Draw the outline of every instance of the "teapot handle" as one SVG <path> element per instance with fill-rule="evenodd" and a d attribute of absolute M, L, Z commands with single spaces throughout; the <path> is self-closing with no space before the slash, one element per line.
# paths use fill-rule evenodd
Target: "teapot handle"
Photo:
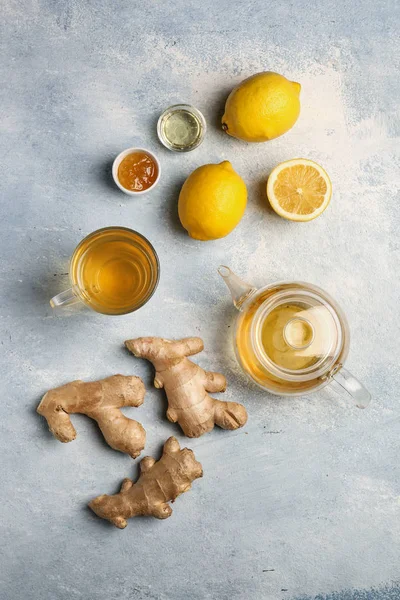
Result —
<path fill-rule="evenodd" d="M 339 392 L 346 391 L 352 398 L 358 408 L 366 408 L 371 400 L 371 395 L 365 387 L 347 370 L 343 367 L 340 367 L 332 376 L 334 386 Z"/>

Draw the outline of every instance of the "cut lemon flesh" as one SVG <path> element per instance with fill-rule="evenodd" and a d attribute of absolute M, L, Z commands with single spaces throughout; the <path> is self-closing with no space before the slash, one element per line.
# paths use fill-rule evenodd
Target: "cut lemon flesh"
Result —
<path fill-rule="evenodd" d="M 294 159 L 282 163 L 273 170 L 268 179 L 267 186 L 267 197 L 272 207 L 277 214 L 287 219 L 295 221 L 310 221 L 320 215 L 327 207 L 331 199 L 332 189 L 330 178 L 323 168 L 313 161 L 306 159 Z"/>

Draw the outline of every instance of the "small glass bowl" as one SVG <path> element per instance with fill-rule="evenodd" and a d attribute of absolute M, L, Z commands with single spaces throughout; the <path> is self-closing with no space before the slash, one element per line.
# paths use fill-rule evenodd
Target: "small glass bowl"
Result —
<path fill-rule="evenodd" d="M 157 125 L 157 132 L 159 139 L 164 146 L 170 150 L 176 152 L 188 152 L 193 150 L 201 144 L 205 135 L 207 127 L 205 119 L 203 115 L 199 110 L 192 106 L 187 104 L 179 104 L 168 107 L 160 116 Z M 173 145 L 166 136 L 164 130 L 165 124 L 172 114 L 179 111 L 187 112 L 190 115 L 197 121 L 199 128 L 199 134 L 193 143 L 186 146 L 184 145 L 181 146 Z"/>

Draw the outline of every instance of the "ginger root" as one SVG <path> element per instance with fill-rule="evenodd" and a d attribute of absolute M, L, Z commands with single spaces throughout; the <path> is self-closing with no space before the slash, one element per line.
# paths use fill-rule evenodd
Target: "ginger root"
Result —
<path fill-rule="evenodd" d="M 164 388 L 168 399 L 168 405 L 167 418 L 172 422 L 178 422 L 187 437 L 198 437 L 214 428 L 214 423 L 225 429 L 236 429 L 244 425 L 247 420 L 247 411 L 241 404 L 216 400 L 209 396 L 207 392 L 223 392 L 226 388 L 226 379 L 222 374 L 213 372 L 206 372 L 187 358 L 202 351 L 204 347 L 202 338 L 192 337 L 176 341 L 172 341 L 154 337 L 149 337 L 129 340 L 125 342 L 126 347 L 136 356 L 144 358 L 152 362 L 156 370 L 154 384 L 156 388 Z"/>
<path fill-rule="evenodd" d="M 99 381 L 86 383 L 78 380 L 51 390 L 44 395 L 37 409 L 38 413 L 46 418 L 50 430 L 56 438 L 62 442 L 70 442 L 76 438 L 76 431 L 70 420 L 69 414 L 76 413 L 85 414 L 97 422 L 107 443 L 114 449 L 128 454 L 135 459 L 145 447 L 146 432 L 140 423 L 123 415 L 119 408 L 126 406 L 139 406 L 143 403 L 145 392 L 144 384 L 140 378 L 132 376 L 115 375 Z"/>
<path fill-rule="evenodd" d="M 142 459 L 140 463 L 141 473 L 136 483 L 128 478 L 124 479 L 121 486 L 120 492 L 114 495 L 102 495 L 95 498 L 89 503 L 89 507 L 100 517 L 108 520 L 117 527 L 122 529 L 126 527 L 128 518 L 141 515 L 147 515 L 162 519 L 168 518 L 172 514 L 172 510 L 168 503 L 173 501 L 181 494 L 189 490 L 193 481 L 203 475 L 202 466 L 196 459 L 192 450 L 185 448 L 182 451 L 176 437 L 170 437 L 164 444 L 162 458 L 158 461 L 149 456 Z"/>

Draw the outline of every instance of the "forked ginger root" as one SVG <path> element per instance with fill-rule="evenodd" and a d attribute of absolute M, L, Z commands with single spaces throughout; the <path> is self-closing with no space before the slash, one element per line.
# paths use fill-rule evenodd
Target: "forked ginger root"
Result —
<path fill-rule="evenodd" d="M 97 421 L 105 439 L 112 448 L 128 454 L 133 458 L 137 457 L 143 449 L 145 445 L 146 432 L 140 423 L 123 415 L 119 408 L 126 406 L 139 406 L 143 403 L 145 392 L 144 384 L 140 378 L 133 376 L 115 375 L 99 381 L 86 383 L 81 381 L 74 381 L 60 387 L 51 390 L 45 394 L 36 411 L 46 418 L 50 430 L 56 438 L 62 442 L 70 442 L 76 438 L 76 432 L 68 414 L 75 413 L 82 413 Z"/>
<path fill-rule="evenodd" d="M 182 451 L 176 437 L 170 437 L 164 445 L 163 454 L 160 460 L 156 462 L 154 458 L 150 457 L 143 458 L 140 464 L 141 475 L 136 483 L 127 478 L 123 480 L 120 492 L 114 495 L 101 495 L 90 502 L 89 507 L 100 517 L 108 520 L 117 527 L 122 529 L 127 526 L 127 519 L 139 515 L 147 515 L 162 519 L 168 518 L 172 514 L 172 510 L 168 503 L 173 501 L 181 494 L 189 490 L 193 481 L 202 476 L 202 465 L 196 461 L 193 451 L 184 447 Z"/>
<path fill-rule="evenodd" d="M 215 424 L 225 429 L 236 429 L 244 425 L 247 420 L 247 411 L 241 404 L 216 400 L 209 396 L 208 392 L 223 392 L 226 388 L 226 379 L 222 374 L 213 372 L 206 372 L 187 358 L 202 351 L 204 347 L 202 338 L 194 337 L 173 341 L 153 337 L 126 340 L 125 345 L 135 356 L 144 358 L 152 362 L 156 370 L 154 385 L 158 388 L 164 388 L 168 399 L 168 405 L 167 418 L 172 422 L 178 422 L 187 437 L 199 437 L 204 433 L 212 430 Z"/>

